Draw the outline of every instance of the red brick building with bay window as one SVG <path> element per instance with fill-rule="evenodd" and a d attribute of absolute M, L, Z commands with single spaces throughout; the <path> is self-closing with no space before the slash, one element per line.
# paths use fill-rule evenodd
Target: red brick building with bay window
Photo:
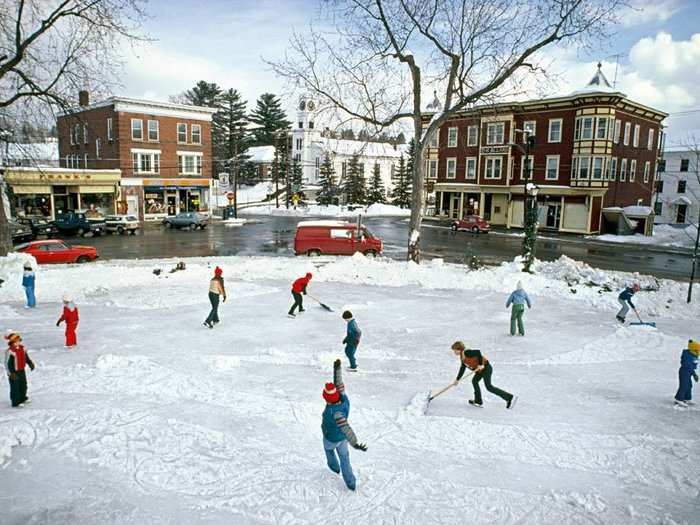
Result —
<path fill-rule="evenodd" d="M 57 120 L 60 162 L 61 167 L 83 169 L 120 169 L 122 174 L 118 207 L 121 212 L 136 215 L 141 219 L 158 219 L 185 211 L 210 212 L 212 168 L 211 119 L 215 110 L 205 107 L 115 97 L 90 105 L 88 92 L 79 93 L 79 107 L 60 115 Z"/>
<path fill-rule="evenodd" d="M 538 186 L 538 207 L 539 227 L 562 232 L 589 233 L 618 230 L 620 221 L 635 225 L 625 217 L 642 218 L 640 228 L 651 227 L 643 217 L 650 212 L 663 120 L 668 114 L 632 101 L 611 87 L 599 69 L 586 88 L 564 97 L 501 104 L 464 111 L 448 120 L 433 137 L 425 155 L 427 180 L 435 181 L 436 215 L 453 219 L 472 214 L 481 215 L 495 225 L 522 227 L 526 184 L 532 182 Z M 529 156 L 529 179 L 523 152 L 513 143 L 524 144 L 524 135 L 535 135 L 535 145 Z M 426 113 L 426 124 L 433 115 Z"/>

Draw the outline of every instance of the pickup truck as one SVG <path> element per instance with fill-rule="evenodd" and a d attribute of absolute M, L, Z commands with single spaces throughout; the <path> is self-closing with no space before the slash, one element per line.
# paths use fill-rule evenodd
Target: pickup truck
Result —
<path fill-rule="evenodd" d="M 83 236 L 89 233 L 93 233 L 97 237 L 106 231 L 106 224 L 104 219 L 98 219 L 94 218 L 88 219 L 84 213 L 69 211 L 56 216 L 54 223 L 59 233 L 66 235 L 73 235 L 77 234 Z"/>

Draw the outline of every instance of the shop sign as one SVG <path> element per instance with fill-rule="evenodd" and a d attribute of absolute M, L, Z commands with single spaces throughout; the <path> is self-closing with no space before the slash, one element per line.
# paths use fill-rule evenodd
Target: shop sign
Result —
<path fill-rule="evenodd" d="M 91 180 L 92 176 L 90 174 L 64 173 L 40 173 L 39 178 L 43 180 L 54 181 L 70 181 L 74 180 L 78 181 Z"/>
<path fill-rule="evenodd" d="M 507 154 L 509 151 L 509 146 L 485 146 L 481 148 L 481 154 Z"/>

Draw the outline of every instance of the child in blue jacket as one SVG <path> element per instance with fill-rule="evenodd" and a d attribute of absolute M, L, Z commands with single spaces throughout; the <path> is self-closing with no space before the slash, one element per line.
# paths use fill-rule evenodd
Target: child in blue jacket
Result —
<path fill-rule="evenodd" d="M 675 403 L 680 406 L 686 406 L 695 404 L 692 400 L 692 389 L 691 376 L 697 383 L 698 377 L 696 371 L 698 359 L 700 352 L 700 342 L 689 340 L 687 349 L 683 350 L 681 357 L 681 365 L 679 369 L 679 387 L 675 397 Z"/>
<path fill-rule="evenodd" d="M 345 310 L 342 315 L 343 319 L 347 322 L 347 333 L 342 343 L 345 344 L 345 353 L 350 362 L 350 370 L 355 371 L 357 370 L 357 364 L 355 358 L 355 354 L 360 341 L 361 335 L 362 333 L 353 317 L 352 312 Z"/>
<path fill-rule="evenodd" d="M 507 301 L 506 308 L 508 308 L 512 303 L 510 331 L 511 336 L 515 336 L 516 330 L 516 323 L 517 321 L 518 332 L 521 336 L 525 335 L 523 320 L 523 316 L 526 303 L 529 309 L 532 306 L 528 295 L 523 288 L 522 281 L 517 281 L 516 290 L 512 292 Z"/>
<path fill-rule="evenodd" d="M 322 423 L 323 443 L 328 467 L 337 474 L 341 472 L 347 487 L 354 491 L 356 487 L 356 480 L 351 467 L 349 458 L 348 443 L 355 449 L 366 451 L 368 446 L 358 442 L 356 437 L 347 420 L 349 415 L 350 402 L 345 392 L 342 380 L 341 363 L 338 358 L 334 363 L 334 382 L 325 385 L 322 395 L 327 404 L 322 415 Z"/>
<path fill-rule="evenodd" d="M 631 287 L 626 287 L 618 296 L 618 302 L 620 303 L 621 307 L 616 316 L 617 320 L 623 323 L 625 322 L 625 319 L 630 307 L 636 312 L 636 308 L 632 301 L 634 294 L 640 291 L 640 286 L 638 283 L 634 283 Z"/>
<path fill-rule="evenodd" d="M 26 308 L 34 308 L 36 304 L 35 293 L 34 291 L 35 287 L 35 274 L 30 263 L 24 263 L 24 269 L 22 283 L 23 287 L 24 287 L 27 300 Z"/>

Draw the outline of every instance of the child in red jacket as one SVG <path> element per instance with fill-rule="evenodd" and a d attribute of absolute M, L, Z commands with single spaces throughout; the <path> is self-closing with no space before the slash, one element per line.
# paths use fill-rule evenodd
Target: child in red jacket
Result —
<path fill-rule="evenodd" d="M 8 348 L 6 352 L 5 365 L 10 385 L 10 393 L 11 403 L 13 407 L 17 407 L 24 403 L 30 402 L 27 396 L 27 385 L 25 368 L 28 364 L 31 370 L 34 370 L 35 366 L 21 343 L 21 338 L 19 334 L 15 332 L 10 332 L 4 337 L 8 342 Z"/>
<path fill-rule="evenodd" d="M 57 321 L 56 326 L 59 326 L 61 322 L 65 321 L 66 325 L 65 330 L 65 346 L 69 348 L 77 345 L 77 340 L 76 331 L 79 320 L 79 313 L 77 308 L 68 295 L 63 295 L 63 312 L 61 318 Z"/>

